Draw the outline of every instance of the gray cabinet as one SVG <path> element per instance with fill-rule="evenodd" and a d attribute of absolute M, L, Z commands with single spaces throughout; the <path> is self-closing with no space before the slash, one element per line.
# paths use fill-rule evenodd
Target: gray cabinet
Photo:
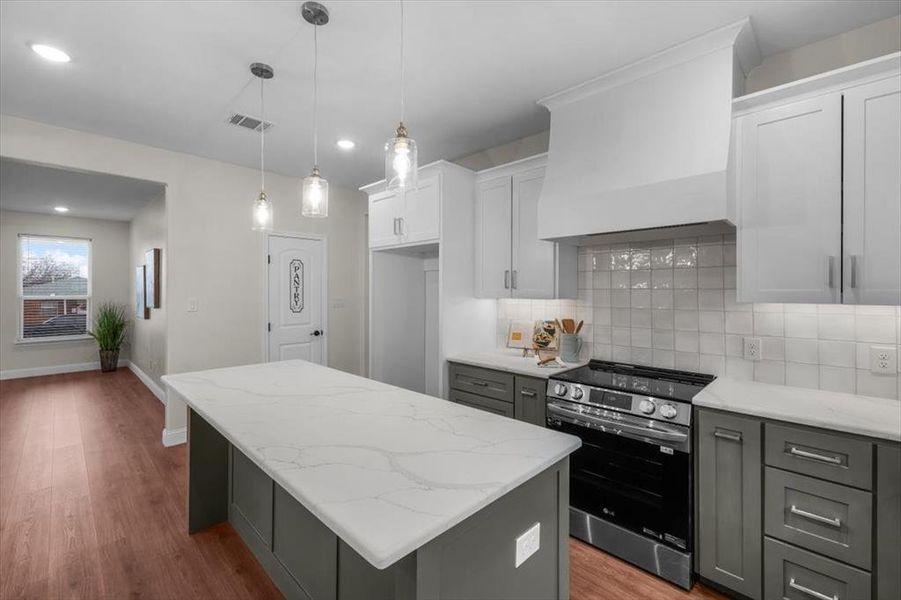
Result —
<path fill-rule="evenodd" d="M 875 520 L 878 525 L 875 529 L 876 543 L 876 558 L 875 563 L 877 599 L 884 600 L 901 598 L 901 538 L 901 447 L 897 445 L 878 444 L 877 449 L 877 478 Z"/>
<path fill-rule="evenodd" d="M 842 600 L 871 600 L 871 575 L 861 570 L 769 538 L 765 542 L 765 599 Z"/>
<path fill-rule="evenodd" d="M 254 532 L 267 547 L 271 544 L 272 532 L 273 481 L 243 453 L 232 450 L 231 473 L 231 500 L 232 510 L 237 510 L 248 524 L 253 528 Z"/>
<path fill-rule="evenodd" d="M 515 379 L 514 418 L 540 426 L 546 426 L 546 380 L 516 375 Z"/>
<path fill-rule="evenodd" d="M 546 380 L 538 378 L 512 374 L 507 372 L 450 362 L 449 367 L 449 376 L 450 386 L 449 399 L 454 402 L 537 425 L 544 426 L 546 422 Z"/>
<path fill-rule="evenodd" d="M 697 491 L 698 542 L 697 547 L 699 573 L 703 577 L 755 600 L 761 598 L 762 517 L 761 512 L 761 424 L 758 420 L 704 410 L 698 412 L 696 424 L 698 456 Z"/>

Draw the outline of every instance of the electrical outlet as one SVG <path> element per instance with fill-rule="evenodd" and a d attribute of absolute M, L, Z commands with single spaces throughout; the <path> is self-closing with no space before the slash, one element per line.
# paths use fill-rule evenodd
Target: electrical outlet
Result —
<path fill-rule="evenodd" d="M 876 374 L 895 374 L 897 371 L 897 353 L 896 348 L 888 346 L 870 346 L 870 372 Z"/>
<path fill-rule="evenodd" d="M 195 298 L 188 298 L 188 309 L 187 307 L 188 312 L 197 312 L 198 310 L 198 300 Z"/>
<path fill-rule="evenodd" d="M 760 338 L 750 337 L 743 337 L 744 350 L 743 351 L 744 359 L 753 361 L 757 361 L 761 360 L 761 342 Z"/>
<path fill-rule="evenodd" d="M 536 523 L 516 539 L 516 545 L 515 568 L 517 568 L 539 549 L 540 545 L 540 523 Z"/>

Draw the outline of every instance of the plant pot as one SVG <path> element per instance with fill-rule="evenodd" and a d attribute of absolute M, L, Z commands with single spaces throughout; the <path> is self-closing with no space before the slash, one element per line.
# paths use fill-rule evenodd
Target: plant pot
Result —
<path fill-rule="evenodd" d="M 119 350 L 107 350 L 109 351 L 100 350 L 99 353 L 100 357 L 101 369 L 102 372 L 108 372 L 115 371 L 117 368 Z"/>

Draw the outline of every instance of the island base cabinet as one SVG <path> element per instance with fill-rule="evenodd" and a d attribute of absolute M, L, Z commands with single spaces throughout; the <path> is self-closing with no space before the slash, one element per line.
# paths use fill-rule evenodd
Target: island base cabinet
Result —
<path fill-rule="evenodd" d="M 697 495 L 698 537 L 697 544 L 698 572 L 704 578 L 755 600 L 761 599 L 762 521 L 761 498 L 761 422 L 752 419 L 703 410 L 697 412 Z"/>
<path fill-rule="evenodd" d="M 246 456 L 191 409 L 189 436 L 189 531 L 194 532 L 227 519 L 288 600 L 485 600 L 563 600 L 569 598 L 569 458 L 561 460 L 386 568 L 380 570 L 367 561 Z M 539 524 L 539 549 L 517 567 L 515 563 L 516 538 Z"/>

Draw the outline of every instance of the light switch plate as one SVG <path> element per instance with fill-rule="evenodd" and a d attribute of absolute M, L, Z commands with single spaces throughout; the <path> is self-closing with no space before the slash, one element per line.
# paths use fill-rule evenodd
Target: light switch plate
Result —
<path fill-rule="evenodd" d="M 870 346 L 870 371 L 874 374 L 893 374 L 897 373 L 897 353 L 896 348 L 889 346 Z"/>
<path fill-rule="evenodd" d="M 516 548 L 515 567 L 517 568 L 538 550 L 540 546 L 540 523 L 536 523 L 516 539 Z"/>
<path fill-rule="evenodd" d="M 198 310 L 198 300 L 195 298 L 188 298 L 188 309 L 187 307 L 188 312 L 197 312 Z"/>
<path fill-rule="evenodd" d="M 761 342 L 760 338 L 752 337 L 743 337 L 743 355 L 746 360 L 755 361 L 761 360 Z"/>

